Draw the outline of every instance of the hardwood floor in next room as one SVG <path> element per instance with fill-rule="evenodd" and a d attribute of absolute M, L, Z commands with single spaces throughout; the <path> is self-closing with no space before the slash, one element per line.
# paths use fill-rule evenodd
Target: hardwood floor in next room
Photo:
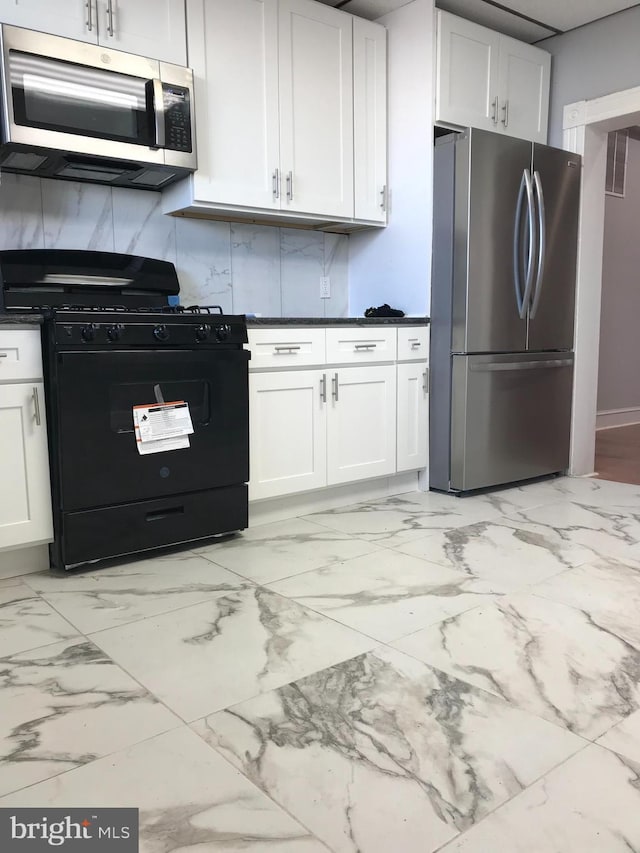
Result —
<path fill-rule="evenodd" d="M 596 449 L 595 468 L 598 478 L 612 481 L 640 485 L 640 424 L 633 424 L 627 426 L 598 430 L 596 434 Z"/>

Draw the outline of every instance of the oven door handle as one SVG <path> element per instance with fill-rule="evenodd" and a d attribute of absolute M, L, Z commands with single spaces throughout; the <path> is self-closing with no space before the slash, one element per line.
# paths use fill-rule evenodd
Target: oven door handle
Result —
<path fill-rule="evenodd" d="M 154 144 L 150 147 L 158 149 L 165 148 L 166 144 L 165 127 L 165 114 L 164 93 L 161 80 L 154 77 L 149 83 L 151 90 L 151 98 L 153 107 L 154 125 Z"/>

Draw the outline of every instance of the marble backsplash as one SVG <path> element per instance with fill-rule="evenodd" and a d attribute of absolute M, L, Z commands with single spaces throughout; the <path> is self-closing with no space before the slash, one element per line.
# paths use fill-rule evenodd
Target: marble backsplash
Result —
<path fill-rule="evenodd" d="M 176 265 L 180 283 L 182 304 L 220 304 L 227 313 L 258 313 L 264 316 L 314 316 L 339 317 L 348 315 L 348 237 L 300 230 L 172 217 L 162 214 L 160 193 L 2 174 L 0 181 L 0 249 L 23 248 L 66 248 L 124 252 L 170 260 Z M 320 276 L 330 276 L 331 299 L 319 299 Z"/>

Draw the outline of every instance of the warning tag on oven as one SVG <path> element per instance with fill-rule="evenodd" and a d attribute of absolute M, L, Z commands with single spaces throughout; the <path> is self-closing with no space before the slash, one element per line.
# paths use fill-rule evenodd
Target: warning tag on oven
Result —
<path fill-rule="evenodd" d="M 176 401 L 168 403 L 158 403 L 150 405 L 133 407 L 133 418 L 136 441 L 139 451 L 142 455 L 189 447 L 189 441 L 188 436 L 194 432 L 188 405 L 185 401 Z"/>

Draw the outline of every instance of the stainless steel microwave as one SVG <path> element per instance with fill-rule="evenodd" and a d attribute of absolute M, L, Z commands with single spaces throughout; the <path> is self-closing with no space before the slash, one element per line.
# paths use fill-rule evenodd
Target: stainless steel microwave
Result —
<path fill-rule="evenodd" d="M 0 170 L 46 177 L 159 190 L 197 169 L 193 106 L 193 76 L 190 69 L 81 42 L 24 29 L 0 25 L 1 83 Z"/>

